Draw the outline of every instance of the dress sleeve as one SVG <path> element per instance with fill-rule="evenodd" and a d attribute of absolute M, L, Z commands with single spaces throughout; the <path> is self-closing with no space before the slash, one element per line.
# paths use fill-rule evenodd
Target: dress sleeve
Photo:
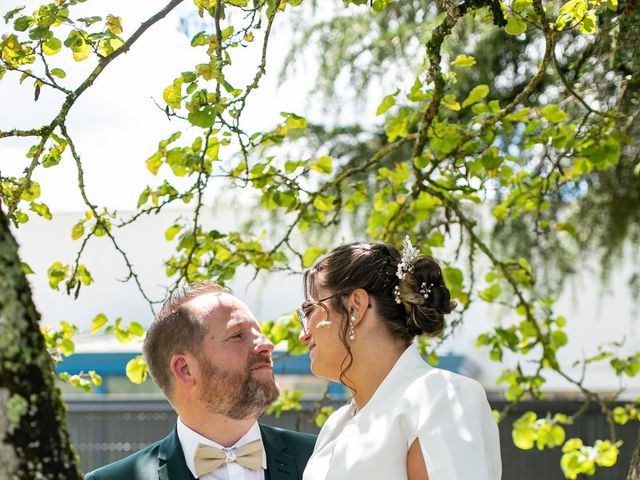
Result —
<path fill-rule="evenodd" d="M 417 436 L 419 440 L 430 480 L 501 480 L 501 469 L 500 447 L 498 429 L 482 386 L 474 380 L 464 377 L 455 378 L 437 385 L 439 391 L 428 405 L 423 405 L 418 424 Z"/>

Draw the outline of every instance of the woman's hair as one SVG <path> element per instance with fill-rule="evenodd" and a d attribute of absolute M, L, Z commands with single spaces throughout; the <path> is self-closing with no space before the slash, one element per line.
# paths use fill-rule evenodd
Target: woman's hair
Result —
<path fill-rule="evenodd" d="M 450 313 L 457 305 L 450 300 L 450 294 L 445 284 L 440 267 L 430 256 L 419 254 L 406 261 L 396 248 L 386 243 L 354 243 L 337 247 L 320 258 L 313 267 L 304 273 L 305 297 L 309 300 L 317 298 L 318 285 L 332 293 L 348 294 L 359 288 L 364 289 L 374 301 L 377 314 L 393 338 L 408 344 L 418 335 L 425 334 L 433 337 L 444 329 L 444 315 Z M 349 345 L 346 339 L 349 328 L 348 313 L 340 294 L 330 300 L 335 310 L 344 314 L 339 336 L 347 351 L 342 367 L 340 378 L 341 382 L 353 361 Z"/>

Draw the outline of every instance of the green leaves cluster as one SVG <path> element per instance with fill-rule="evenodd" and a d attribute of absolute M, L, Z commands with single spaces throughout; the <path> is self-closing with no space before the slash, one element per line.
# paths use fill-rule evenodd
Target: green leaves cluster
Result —
<path fill-rule="evenodd" d="M 546 448 L 553 448 L 564 444 L 565 440 L 565 432 L 562 425 L 569 425 L 573 423 L 572 419 L 562 414 L 556 414 L 552 417 L 543 418 L 538 419 L 534 412 L 527 412 L 514 422 L 512 436 L 515 445 L 519 448 L 526 450 L 532 449 L 535 446 L 539 450 Z"/>
<path fill-rule="evenodd" d="M 592 447 L 583 444 L 582 440 L 576 438 L 572 438 L 566 442 L 562 449 L 563 453 L 561 460 L 561 468 L 566 478 L 576 480 L 581 473 L 590 476 L 594 475 L 596 471 L 596 467 L 610 467 L 615 465 L 622 442 L 612 442 L 608 440 L 597 440 Z"/>

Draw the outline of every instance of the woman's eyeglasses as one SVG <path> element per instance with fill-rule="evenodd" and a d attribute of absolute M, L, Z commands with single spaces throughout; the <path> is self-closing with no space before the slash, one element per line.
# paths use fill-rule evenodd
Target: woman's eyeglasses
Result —
<path fill-rule="evenodd" d="M 308 334 L 308 322 L 309 318 L 307 313 L 305 313 L 305 309 L 309 309 L 313 307 L 313 306 L 340 295 L 344 294 L 346 292 L 338 292 L 329 296 L 315 301 L 309 302 L 305 302 L 301 307 L 296 309 L 297 316 L 300 323 L 301 323 L 302 329 L 305 335 Z"/>

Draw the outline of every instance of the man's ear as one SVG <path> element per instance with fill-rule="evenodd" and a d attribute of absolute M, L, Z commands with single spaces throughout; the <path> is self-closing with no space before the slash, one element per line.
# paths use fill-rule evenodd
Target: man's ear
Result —
<path fill-rule="evenodd" d="M 365 316 L 369 308 L 370 304 L 370 298 L 368 292 L 362 288 L 358 288 L 353 291 L 351 295 L 351 299 L 349 311 L 349 316 L 352 321 L 354 326 L 358 326 Z"/>
<path fill-rule="evenodd" d="M 194 374 L 198 372 L 194 372 L 195 360 L 192 356 L 183 354 L 176 354 L 171 358 L 170 365 L 171 370 L 177 382 L 178 382 L 184 385 L 188 385 L 192 386 L 196 384 L 196 379 Z"/>

